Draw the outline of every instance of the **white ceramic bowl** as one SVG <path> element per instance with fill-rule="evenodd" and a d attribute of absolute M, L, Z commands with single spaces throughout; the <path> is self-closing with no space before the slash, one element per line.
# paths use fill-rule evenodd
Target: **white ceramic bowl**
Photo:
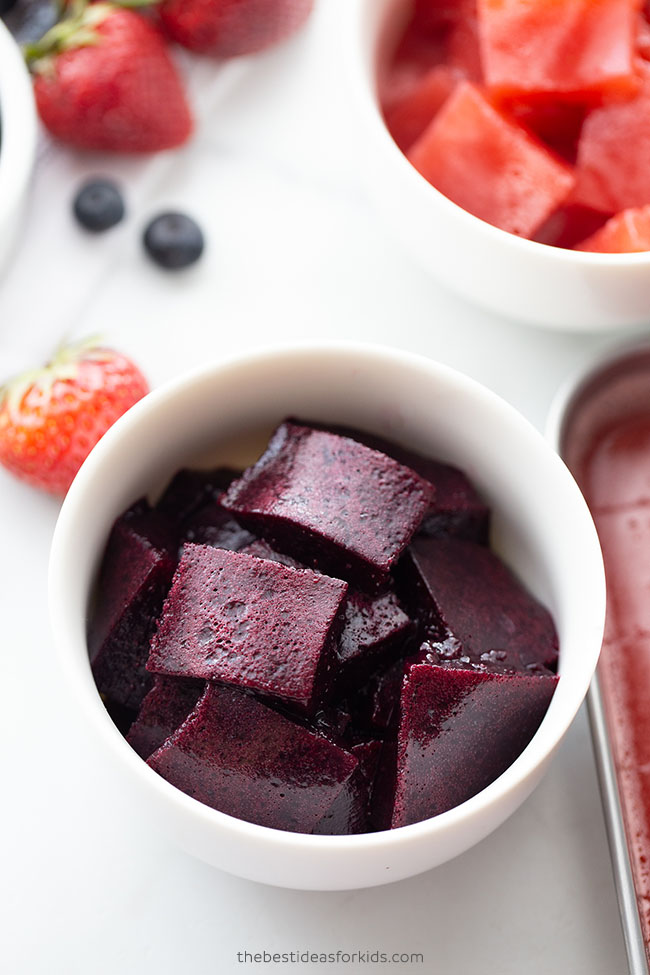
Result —
<path fill-rule="evenodd" d="M 35 108 L 31 81 L 20 50 L 2 21 L 0 21 L 0 117 L 2 125 L 2 140 L 0 150 L 0 270 L 10 257 L 19 226 L 34 161 L 37 129 Z"/>
<path fill-rule="evenodd" d="M 409 0 L 349 0 L 344 27 L 351 97 L 359 139 L 355 148 L 370 194 L 395 233 L 423 266 L 452 288 L 472 300 L 510 318 L 551 328 L 600 331 L 650 322 L 650 252 L 634 254 L 599 254 L 567 250 L 532 242 L 500 230 L 464 211 L 436 190 L 411 166 L 386 129 L 378 106 L 376 86 L 377 68 L 404 22 L 410 6 Z"/>
<path fill-rule="evenodd" d="M 418 356 L 373 346 L 329 345 L 264 351 L 209 366 L 154 391 L 115 424 L 92 452 L 69 490 L 54 534 L 50 566 L 50 611 L 60 661 L 85 718 L 84 734 L 96 737 L 97 759 L 115 778 L 116 788 L 130 791 L 134 811 L 165 828 L 182 847 L 208 862 L 240 876 L 280 886 L 313 889 L 345 889 L 377 885 L 414 875 L 454 857 L 490 833 L 518 807 L 539 781 L 585 695 L 599 654 L 604 614 L 604 578 L 597 536 L 584 501 L 567 469 L 541 435 L 511 407 L 489 391 L 455 371 Z M 149 768 L 122 738 L 102 705 L 90 671 L 86 641 L 86 611 L 96 569 L 114 518 L 141 494 L 158 491 L 180 466 L 228 461 L 236 465 L 254 460 L 274 426 L 287 415 L 358 426 L 464 468 L 494 509 L 493 545 L 554 614 L 560 640 L 560 682 L 538 733 L 514 764 L 483 792 L 438 817 L 392 831 L 356 836 L 311 836 L 279 831 L 243 822 L 216 811 L 178 791 Z"/>

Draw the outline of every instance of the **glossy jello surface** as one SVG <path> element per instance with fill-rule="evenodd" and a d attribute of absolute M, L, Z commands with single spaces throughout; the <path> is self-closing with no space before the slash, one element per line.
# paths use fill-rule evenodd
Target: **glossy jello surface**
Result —
<path fill-rule="evenodd" d="M 351 834 L 406 826 L 444 812 L 486 787 L 518 757 L 538 729 L 556 686 L 557 637 L 552 617 L 489 548 L 489 510 L 462 471 L 357 431 L 286 420 L 275 432 L 262 456 L 246 470 L 178 471 L 153 508 L 144 500 L 118 518 L 107 547 L 89 627 L 91 643 L 103 634 L 102 665 L 92 667 L 99 690 L 129 743 L 157 774 L 195 799 L 245 821 L 282 830 L 321 834 Z M 159 547 L 166 553 L 168 573 L 161 583 L 153 573 Z M 147 626 L 134 626 L 144 608 Z M 135 682 L 138 694 L 124 693 Z M 137 528 L 138 547 L 130 542 Z"/>
<path fill-rule="evenodd" d="M 487 669 L 456 668 L 424 663 L 411 666 L 403 683 L 400 704 L 400 721 L 397 740 L 397 771 L 395 793 L 390 824 L 393 828 L 415 822 L 456 806 L 488 785 L 511 764 L 536 731 L 552 697 L 558 678 L 552 674 L 544 676 L 493 672 Z"/>
<path fill-rule="evenodd" d="M 584 389 L 567 417 L 562 450 L 584 493 L 594 517 L 603 552 L 607 582 L 607 619 L 599 673 L 639 909 L 646 947 L 650 946 L 650 349 L 630 354 L 601 371 Z"/>

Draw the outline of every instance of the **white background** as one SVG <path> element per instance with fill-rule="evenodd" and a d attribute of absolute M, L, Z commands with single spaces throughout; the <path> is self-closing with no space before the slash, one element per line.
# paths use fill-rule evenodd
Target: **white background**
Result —
<path fill-rule="evenodd" d="M 539 330 L 501 321 L 463 303 L 411 263 L 365 199 L 363 166 L 355 148 L 358 133 L 340 54 L 344 0 L 320 0 L 310 25 L 297 39 L 263 56 L 224 65 L 182 57 L 198 119 L 196 136 L 186 149 L 149 160 L 92 159 L 54 146 L 43 137 L 25 227 L 13 262 L 0 286 L 0 364 L 2 376 L 46 357 L 60 339 L 98 332 L 137 360 L 154 386 L 209 359 L 259 345 L 314 337 L 377 341 L 420 352 L 454 365 L 493 388 L 542 429 L 553 393 L 604 339 Z M 415 879 L 375 890 L 323 894 L 277 890 L 230 877 L 188 857 L 133 817 L 125 798 L 110 789 L 54 658 L 46 610 L 46 559 L 59 504 L 0 472 L 0 609 L 3 637 L 0 652 L 0 706 L 3 794 L 1 809 L 0 970 L 10 975 L 159 975 L 286 971 L 343 973 L 378 971 L 497 975 L 623 975 L 626 967 L 587 725 L 582 712 L 540 788 L 502 828 L 463 857 Z M 139 239 L 148 217 L 171 205 L 195 214 L 205 229 L 209 245 L 201 265 L 181 275 L 167 275 L 145 261 Z M 130 214 L 122 225 L 99 239 L 83 234 L 69 218 L 70 199 L 82 175 L 112 173 L 124 183 Z M 236 951 L 422 951 L 425 965 L 262 966 L 237 964 Z"/>

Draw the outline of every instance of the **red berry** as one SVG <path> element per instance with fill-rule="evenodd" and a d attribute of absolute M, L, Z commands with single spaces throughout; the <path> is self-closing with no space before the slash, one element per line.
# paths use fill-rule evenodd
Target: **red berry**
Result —
<path fill-rule="evenodd" d="M 64 44 L 55 37 L 28 53 L 35 67 L 34 90 L 40 118 L 53 136 L 69 144 L 86 149 L 133 153 L 158 151 L 181 145 L 191 134 L 193 122 L 180 77 L 171 59 L 162 36 L 155 26 L 133 11 L 102 3 L 89 5 L 80 16 L 65 20 L 53 30 L 67 30 Z"/>
<path fill-rule="evenodd" d="M 313 5 L 313 0 L 163 0 L 158 9 L 164 28 L 171 38 L 194 52 L 220 57 L 229 57 L 255 53 L 283 40 L 299 28 L 309 15 Z"/>
<path fill-rule="evenodd" d="M 5 386 L 0 399 L 0 463 L 17 476 L 51 493 L 65 494 L 81 465 L 98 440 L 117 419 L 148 392 L 147 381 L 133 362 L 115 350 L 85 345 L 62 350 L 48 366 L 20 377 Z"/>

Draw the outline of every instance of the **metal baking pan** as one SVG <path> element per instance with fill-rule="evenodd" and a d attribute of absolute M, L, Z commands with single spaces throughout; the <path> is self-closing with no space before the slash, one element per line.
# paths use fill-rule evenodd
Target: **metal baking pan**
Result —
<path fill-rule="evenodd" d="M 547 424 L 547 437 L 575 475 L 581 442 L 595 436 L 599 424 L 615 424 L 625 417 L 628 409 L 641 410 L 650 417 L 650 340 L 612 349 L 600 355 L 561 388 L 552 405 Z M 587 696 L 587 706 L 624 938 L 631 975 L 649 975 L 648 955 L 650 946 L 645 944 L 623 814 L 624 793 L 620 789 L 608 723 L 606 703 L 597 671 Z"/>

